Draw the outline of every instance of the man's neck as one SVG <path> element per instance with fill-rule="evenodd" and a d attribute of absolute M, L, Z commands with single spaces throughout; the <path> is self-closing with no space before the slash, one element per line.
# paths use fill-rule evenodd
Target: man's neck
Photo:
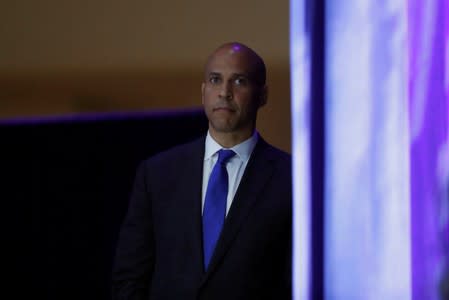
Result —
<path fill-rule="evenodd" d="M 246 132 L 217 132 L 210 128 L 209 127 L 209 132 L 215 141 L 223 147 L 226 148 L 231 148 L 243 142 L 251 137 L 254 131 L 254 130 Z"/>

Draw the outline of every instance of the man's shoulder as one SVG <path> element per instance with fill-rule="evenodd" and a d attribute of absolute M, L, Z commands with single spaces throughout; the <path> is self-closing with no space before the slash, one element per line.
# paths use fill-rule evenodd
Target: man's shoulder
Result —
<path fill-rule="evenodd" d="M 265 156 L 272 159 L 281 161 L 287 163 L 291 163 L 291 154 L 271 144 L 270 144 L 260 137 L 259 140 L 257 147 L 258 147 L 260 152 Z"/>

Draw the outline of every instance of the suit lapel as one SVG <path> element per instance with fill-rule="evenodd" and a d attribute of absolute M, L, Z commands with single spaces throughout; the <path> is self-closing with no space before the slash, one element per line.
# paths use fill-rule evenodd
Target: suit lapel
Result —
<path fill-rule="evenodd" d="M 270 154 L 269 147 L 260 136 L 259 140 L 252 154 L 238 188 L 227 217 L 224 224 L 222 232 L 218 241 L 208 269 L 203 280 L 203 284 L 218 265 L 219 265 L 245 221 L 248 215 L 256 204 L 261 191 L 272 175 L 274 169 L 273 158 Z"/>

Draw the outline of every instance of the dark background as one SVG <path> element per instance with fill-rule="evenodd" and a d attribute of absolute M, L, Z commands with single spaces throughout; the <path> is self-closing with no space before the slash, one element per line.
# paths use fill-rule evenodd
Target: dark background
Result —
<path fill-rule="evenodd" d="M 110 299 L 110 276 L 117 235 L 126 210 L 130 191 L 138 163 L 149 156 L 172 146 L 189 141 L 205 133 L 207 129 L 207 121 L 202 111 L 193 109 L 182 111 L 129 114 L 108 114 L 36 120 L 29 120 L 0 123 L 1 151 L 1 179 L 0 199 L 4 205 L 2 211 L 4 226 L 3 243 L 4 254 L 3 259 L 4 273 L 7 277 L 6 286 L 12 299 Z"/>

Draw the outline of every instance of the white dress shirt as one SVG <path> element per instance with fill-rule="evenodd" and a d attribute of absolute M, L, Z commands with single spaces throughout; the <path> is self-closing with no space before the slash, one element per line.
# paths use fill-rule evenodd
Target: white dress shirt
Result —
<path fill-rule="evenodd" d="M 227 215 L 240 182 L 250 157 L 258 139 L 258 135 L 256 130 L 251 137 L 243 142 L 231 148 L 224 148 L 213 139 L 208 131 L 205 142 L 205 151 L 203 167 L 202 198 L 202 210 L 203 212 L 205 199 L 209 178 L 213 168 L 218 158 L 218 151 L 222 149 L 232 149 L 236 154 L 227 162 L 226 166 L 229 180 L 226 210 L 226 215 Z"/>

